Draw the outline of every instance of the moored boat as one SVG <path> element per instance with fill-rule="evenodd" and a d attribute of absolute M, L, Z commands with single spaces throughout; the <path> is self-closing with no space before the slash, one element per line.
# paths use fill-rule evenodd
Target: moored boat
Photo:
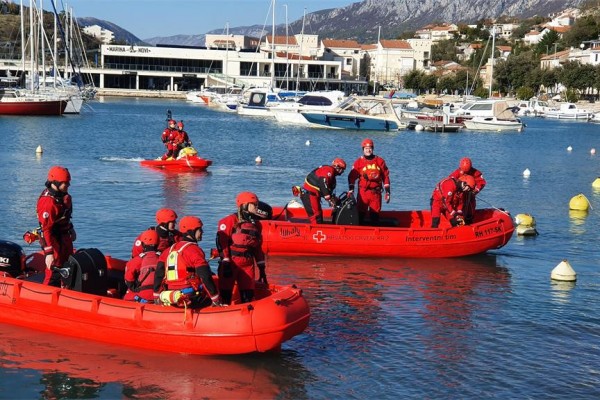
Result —
<path fill-rule="evenodd" d="M 355 208 L 343 201 L 341 206 L 334 211 L 324 210 L 325 224 L 309 224 L 304 207 L 273 207 L 273 218 L 269 220 L 261 220 L 263 231 L 263 248 L 268 255 L 283 255 L 361 257 L 441 258 L 466 256 L 478 254 L 504 246 L 511 239 L 514 229 L 512 218 L 508 212 L 498 209 L 482 209 L 476 210 L 473 222 L 468 225 L 453 227 L 443 218 L 439 228 L 431 228 L 430 210 L 391 211 L 382 211 L 378 226 L 358 225 L 358 218 Z"/>
<path fill-rule="evenodd" d="M 301 290 L 293 286 L 268 285 L 257 282 L 255 293 L 256 300 L 249 303 L 240 304 L 238 295 L 234 294 L 234 302 L 227 307 L 182 308 L 121 300 L 118 295 L 125 261 L 105 256 L 96 249 L 81 249 L 70 258 L 75 262 L 69 262 L 69 288 L 53 287 L 39 283 L 45 267 L 42 253 L 34 253 L 29 259 L 28 266 L 30 272 L 17 278 L 5 271 L 0 278 L 0 322 L 11 324 L 53 333 L 125 346 L 177 353 L 209 355 L 241 354 L 279 350 L 282 343 L 303 332 L 309 324 L 310 310 Z M 3 246 L 0 250 L 12 251 L 16 245 L 6 242 L 0 242 Z M 11 252 L 10 259 L 15 258 Z"/>
<path fill-rule="evenodd" d="M 40 115 L 48 116 L 53 115 L 58 116 L 63 114 L 67 105 L 67 98 L 61 98 L 27 94 L 18 90 L 0 90 L 0 115 L 26 115 L 31 116 Z"/>
<path fill-rule="evenodd" d="M 204 171 L 212 164 L 212 160 L 205 159 L 198 156 L 196 150 L 188 147 L 181 150 L 180 155 L 177 159 L 164 159 L 160 158 L 152 160 L 141 160 L 141 166 L 150 167 L 173 171 L 178 171 L 182 172 L 189 171 Z"/>
<path fill-rule="evenodd" d="M 594 113 L 591 111 L 579 108 L 576 104 L 567 102 L 560 104 L 559 108 L 548 109 L 542 116 L 553 119 L 581 120 L 588 120 Z"/>

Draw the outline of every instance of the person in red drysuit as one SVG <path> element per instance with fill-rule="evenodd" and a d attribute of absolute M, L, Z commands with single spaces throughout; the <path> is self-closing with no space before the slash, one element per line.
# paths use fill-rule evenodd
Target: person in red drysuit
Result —
<path fill-rule="evenodd" d="M 157 303 L 160 294 L 163 290 L 187 292 L 192 292 L 185 304 L 202 306 L 205 292 L 214 306 L 221 306 L 220 297 L 204 252 L 197 243 L 202 240 L 203 224 L 199 217 L 191 216 L 184 216 L 179 223 L 179 230 L 182 234 L 182 239 L 165 250 L 160 256 L 154 279 L 154 299 Z"/>
<path fill-rule="evenodd" d="M 374 144 L 372 140 L 367 138 L 362 143 L 363 155 L 356 160 L 348 176 L 348 182 L 349 186 L 348 195 L 353 194 L 357 178 L 359 187 L 357 199 L 357 205 L 360 223 L 364 223 L 367 213 L 369 213 L 371 224 L 377 225 L 382 204 L 382 192 L 385 191 L 385 200 L 388 204 L 390 200 L 390 185 L 389 170 L 383 158 L 374 154 Z"/>
<path fill-rule="evenodd" d="M 156 213 L 157 226 L 148 228 L 156 231 L 159 237 L 159 241 L 157 247 L 157 251 L 162 252 L 167 248 L 181 239 L 181 233 L 174 228 L 177 220 L 177 215 L 174 210 L 167 208 L 161 208 Z M 141 234 L 136 239 L 132 247 L 132 253 L 131 257 L 134 258 L 143 252 Z"/>
<path fill-rule="evenodd" d="M 184 124 L 182 120 L 177 123 L 177 135 L 174 139 L 174 142 L 177 146 L 176 153 L 173 158 L 178 158 L 180 150 L 193 144 L 189 138 L 188 133 L 184 129 Z"/>
<path fill-rule="evenodd" d="M 37 215 L 40 226 L 40 242 L 45 258 L 46 271 L 43 283 L 48 285 L 61 287 L 61 277 L 58 271 L 73 253 L 73 243 L 76 239 L 76 233 L 71 221 L 72 213 L 72 199 L 68 191 L 71 180 L 71 176 L 67 168 L 60 166 L 52 166 L 49 170 L 44 189 L 37 202 Z"/>
<path fill-rule="evenodd" d="M 218 224 L 216 243 L 221 259 L 218 270 L 220 291 L 223 303 L 227 304 L 231 303 L 234 284 L 237 283 L 242 303 L 253 301 L 255 286 L 255 266 L 259 271 L 259 282 L 267 284 L 265 255 L 262 249 L 262 234 L 261 225 L 256 222 L 255 214 L 257 210 L 259 201 L 257 195 L 251 192 L 240 192 L 236 198 L 237 211 L 221 219 Z"/>
<path fill-rule="evenodd" d="M 335 206 L 337 200 L 333 193 L 336 186 L 336 176 L 342 175 L 346 168 L 346 162 L 340 158 L 335 158 L 331 165 L 320 166 L 309 173 L 305 179 L 302 192 L 300 197 L 306 211 L 311 224 L 318 224 L 323 223 L 323 213 L 321 205 L 321 197 L 330 203 L 331 206 Z"/>
<path fill-rule="evenodd" d="M 157 231 L 153 229 L 149 229 L 140 234 L 140 239 L 142 251 L 138 256 L 129 260 L 126 265 L 124 277 L 126 285 L 128 289 L 123 298 L 125 300 L 143 302 L 154 302 L 153 294 L 154 278 L 160 254 L 162 254 L 157 249 L 159 238 Z"/>
<path fill-rule="evenodd" d="M 437 184 L 433 191 L 430 202 L 431 206 L 431 228 L 438 228 L 442 214 L 449 220 L 452 226 L 463 225 L 465 222 L 463 217 L 464 195 L 467 192 L 472 190 L 475 186 L 475 182 L 473 177 L 469 175 L 465 175 L 457 179 L 453 178 L 445 178 Z"/>
<path fill-rule="evenodd" d="M 475 180 L 475 187 L 472 192 L 467 192 L 464 197 L 464 218 L 466 224 L 470 224 L 473 220 L 476 207 L 476 195 L 486 186 L 486 181 L 483 176 L 482 172 L 472 166 L 471 158 L 465 157 L 459 161 L 459 167 L 448 176 L 457 179 L 464 175 L 471 175 Z"/>
<path fill-rule="evenodd" d="M 161 136 L 161 140 L 165 145 L 167 152 L 160 158 L 163 160 L 170 158 L 176 158 L 174 157 L 176 146 L 173 142 L 173 140 L 178 133 L 176 127 L 176 121 L 172 119 L 168 121 L 168 126 L 163 132 Z"/>

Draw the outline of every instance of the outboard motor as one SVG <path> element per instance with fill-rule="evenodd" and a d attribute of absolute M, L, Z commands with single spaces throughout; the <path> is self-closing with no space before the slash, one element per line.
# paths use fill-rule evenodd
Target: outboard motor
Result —
<path fill-rule="evenodd" d="M 272 219 L 273 214 L 273 210 L 271 206 L 265 202 L 259 201 L 258 204 L 255 214 L 260 220 L 268 220 Z"/>
<path fill-rule="evenodd" d="M 358 209 L 356 203 L 356 201 L 352 195 L 348 196 L 346 192 L 345 192 L 340 195 L 338 203 L 335 208 L 332 215 L 332 223 L 336 225 L 360 225 L 359 218 Z"/>
<path fill-rule="evenodd" d="M 92 248 L 80 249 L 69 257 L 68 261 L 62 266 L 70 270 L 68 278 L 62 280 L 67 288 L 85 293 L 100 295 L 104 296 L 107 294 L 108 284 L 107 265 L 105 257 L 98 249 Z"/>
<path fill-rule="evenodd" d="M 25 270 L 25 262 L 26 256 L 21 246 L 20 246 L 15 243 L 3 240 L 0 240 L 0 275 L 9 276 L 15 278 L 23 274 Z"/>

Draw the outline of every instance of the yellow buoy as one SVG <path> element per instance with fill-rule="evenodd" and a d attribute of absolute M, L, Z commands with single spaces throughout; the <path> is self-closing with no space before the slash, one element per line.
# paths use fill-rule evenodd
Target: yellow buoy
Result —
<path fill-rule="evenodd" d="M 535 226 L 536 222 L 535 223 L 535 218 L 531 215 L 527 213 L 520 213 L 522 214 L 517 214 L 515 217 L 515 224 L 519 225 L 528 226 Z"/>
<path fill-rule="evenodd" d="M 574 210 L 587 211 L 590 206 L 589 200 L 581 193 L 570 199 L 569 206 L 571 210 Z"/>
<path fill-rule="evenodd" d="M 567 260 L 565 259 L 558 264 L 551 272 L 551 279 L 561 281 L 570 281 L 568 282 L 576 281 L 577 275 Z"/>
<path fill-rule="evenodd" d="M 539 234 L 535 226 L 523 225 L 518 225 L 516 229 L 517 235 L 524 236 L 535 236 Z"/>
<path fill-rule="evenodd" d="M 600 177 L 597 178 L 593 181 L 592 186 L 594 188 L 600 189 Z"/>
<path fill-rule="evenodd" d="M 41 145 L 37 145 L 39 146 L 36 149 L 36 154 L 42 154 L 43 152 L 42 146 Z"/>

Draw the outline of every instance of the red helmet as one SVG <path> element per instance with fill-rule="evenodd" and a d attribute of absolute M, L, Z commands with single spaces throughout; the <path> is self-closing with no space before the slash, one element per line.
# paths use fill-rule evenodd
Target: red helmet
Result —
<path fill-rule="evenodd" d="M 466 157 L 465 157 L 461 159 L 459 164 L 459 168 L 462 172 L 466 173 L 470 171 L 472 167 L 472 163 L 470 158 Z"/>
<path fill-rule="evenodd" d="M 68 169 L 60 166 L 53 166 L 49 169 L 48 176 L 48 181 L 53 182 L 65 182 L 70 183 L 71 179 L 70 173 L 69 173 Z"/>
<path fill-rule="evenodd" d="M 258 199 L 257 195 L 251 192 L 242 192 L 237 195 L 236 200 L 236 204 L 238 208 L 244 204 L 251 203 L 258 203 Z"/>
<path fill-rule="evenodd" d="M 159 240 L 158 233 L 153 229 L 148 229 L 141 234 L 140 239 L 140 240 L 144 245 L 149 246 L 154 246 L 158 245 Z"/>
<path fill-rule="evenodd" d="M 171 119 L 168 121 L 168 125 L 170 126 L 171 125 L 175 125 L 176 123 L 176 121 Z"/>
<path fill-rule="evenodd" d="M 166 208 L 162 208 L 157 211 L 156 216 L 156 220 L 158 224 L 167 223 L 176 221 L 178 216 L 177 215 L 172 209 Z"/>
<path fill-rule="evenodd" d="M 202 228 L 203 224 L 200 218 L 193 216 L 186 216 L 181 219 L 181 220 L 179 224 L 179 230 L 184 233 L 191 231 L 194 231 L 200 228 Z"/>
<path fill-rule="evenodd" d="M 177 128 L 179 129 L 183 129 L 184 127 L 183 121 L 181 121 L 177 123 Z"/>
<path fill-rule="evenodd" d="M 335 158 L 332 163 L 333 168 L 334 167 L 337 167 L 343 170 L 347 169 L 346 168 L 346 163 L 343 159 L 339 158 Z"/>
<path fill-rule="evenodd" d="M 362 141 L 361 146 L 363 148 L 368 146 L 369 147 L 374 148 L 374 144 L 373 140 L 367 138 Z"/>
<path fill-rule="evenodd" d="M 475 180 L 473 176 L 469 175 L 464 175 L 459 178 L 459 181 L 465 182 L 470 188 L 472 190 L 474 190 L 475 186 Z"/>

